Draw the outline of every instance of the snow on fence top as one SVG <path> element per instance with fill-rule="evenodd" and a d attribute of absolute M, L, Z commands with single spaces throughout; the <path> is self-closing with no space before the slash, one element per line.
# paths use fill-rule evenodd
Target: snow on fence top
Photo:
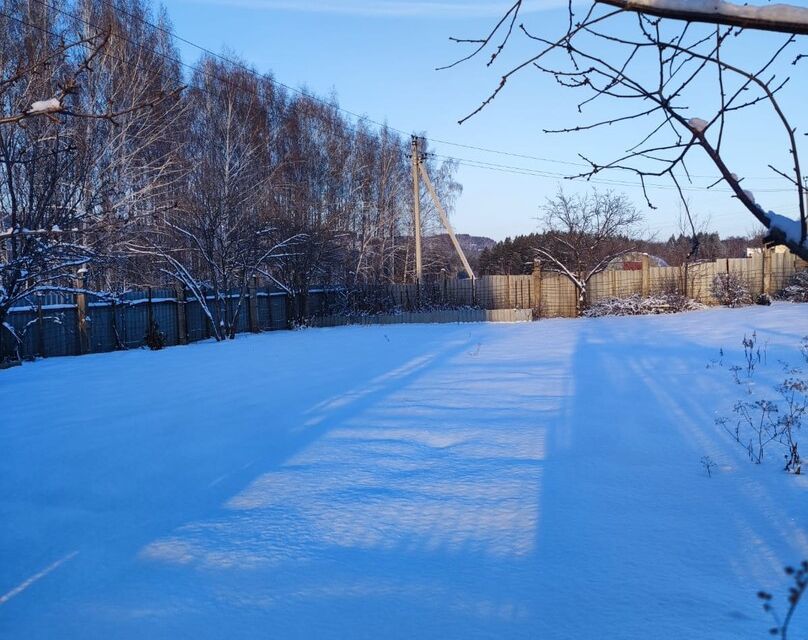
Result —
<path fill-rule="evenodd" d="M 723 0 L 595 0 L 597 2 L 614 6 L 627 10 L 651 14 L 656 16 L 684 20 L 722 24 L 733 26 L 798 34 L 808 34 L 808 8 L 787 4 L 772 4 L 761 6 L 734 3 Z"/>

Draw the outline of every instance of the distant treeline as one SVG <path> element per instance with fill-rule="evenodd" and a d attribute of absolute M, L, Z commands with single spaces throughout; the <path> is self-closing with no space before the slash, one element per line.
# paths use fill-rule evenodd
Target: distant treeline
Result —
<path fill-rule="evenodd" d="M 480 273 L 484 275 L 527 274 L 531 272 L 533 263 L 537 256 L 536 248 L 548 244 L 548 236 L 542 232 L 508 238 L 480 251 L 477 257 L 477 266 Z M 701 233 L 697 235 L 698 243 L 698 251 L 689 260 L 713 260 L 726 257 L 746 257 L 746 248 L 751 247 L 761 247 L 761 239 L 733 236 L 722 239 L 718 233 Z M 671 266 L 681 265 L 688 257 L 693 249 L 693 236 L 680 235 L 671 235 L 667 241 L 634 240 L 627 238 L 620 239 L 626 249 L 634 249 L 660 258 Z"/>
<path fill-rule="evenodd" d="M 414 274 L 410 139 L 390 129 L 346 118 L 333 98 L 292 91 L 234 59 L 205 54 L 191 66 L 181 60 L 167 16 L 145 0 L 7 0 L 0 15 L 0 251 L 0 327 L 9 308 L 30 295 L 47 291 L 79 289 L 113 295 L 131 288 L 182 284 L 205 304 L 204 289 L 217 300 L 233 289 L 244 290 L 255 277 L 273 283 L 294 294 L 322 284 L 404 281 Z M 450 209 L 461 187 L 453 181 L 454 165 L 427 155 L 424 161 L 446 208 Z M 422 194 L 423 233 L 430 234 L 437 225 L 429 197 Z M 427 251 L 425 272 L 440 272 L 445 259 Z M 236 321 L 223 311 L 218 316 L 225 327 Z"/>

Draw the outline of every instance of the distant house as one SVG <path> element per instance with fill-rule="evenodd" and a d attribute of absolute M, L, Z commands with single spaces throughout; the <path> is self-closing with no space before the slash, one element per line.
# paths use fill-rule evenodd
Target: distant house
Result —
<path fill-rule="evenodd" d="M 627 271 L 636 270 L 642 270 L 642 262 L 644 256 L 648 256 L 651 267 L 665 267 L 669 266 L 666 261 L 659 257 L 640 252 L 630 252 L 617 257 L 612 260 L 607 267 L 607 270 Z"/>
<path fill-rule="evenodd" d="M 746 247 L 746 257 L 749 258 L 761 255 L 763 251 L 763 249 L 759 247 Z M 782 254 L 789 253 L 790 251 L 786 246 L 782 245 L 776 245 L 770 249 L 773 253 Z"/>

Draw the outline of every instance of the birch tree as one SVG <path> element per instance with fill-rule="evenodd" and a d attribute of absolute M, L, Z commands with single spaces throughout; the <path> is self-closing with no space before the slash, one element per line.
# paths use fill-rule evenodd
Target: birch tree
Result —
<path fill-rule="evenodd" d="M 22 113 L 24 117 L 7 119 L 0 127 L 0 326 L 14 333 L 6 318 L 10 308 L 31 295 L 51 291 L 86 291 L 83 279 L 91 264 L 110 260 L 115 241 L 129 216 L 122 214 L 121 203 L 144 197 L 162 177 L 163 158 L 151 164 L 148 171 L 138 172 L 133 158 L 166 134 L 166 124 L 161 118 L 181 89 L 163 64 L 151 74 L 131 73 L 115 82 L 110 60 L 123 56 L 123 38 L 107 33 L 85 32 L 34 2 L 8 2 L 0 24 L 10 37 L 1 45 L 0 75 L 14 80 L 2 85 L 3 113 Z M 151 134 L 137 143 L 138 153 L 122 153 L 123 139 L 132 140 L 134 129 L 151 128 Z M 131 181 L 124 186 L 124 173 Z"/>
<path fill-rule="evenodd" d="M 186 169 L 179 202 L 159 214 L 153 224 L 144 224 L 128 244 L 131 255 L 153 257 L 160 273 L 185 287 L 199 303 L 208 320 L 212 335 L 218 340 L 235 337 L 251 281 L 262 274 L 271 278 L 270 263 L 289 250 L 299 237 L 279 238 L 273 199 L 278 166 L 274 166 L 270 150 L 271 129 L 264 84 L 252 73 L 207 57 L 199 63 L 189 89 L 189 111 L 184 121 Z"/>

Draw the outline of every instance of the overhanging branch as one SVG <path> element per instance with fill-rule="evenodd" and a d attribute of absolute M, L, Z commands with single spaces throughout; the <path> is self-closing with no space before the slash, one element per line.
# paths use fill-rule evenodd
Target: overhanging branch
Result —
<path fill-rule="evenodd" d="M 801 35 L 808 35 L 808 8 L 800 7 L 794 5 L 776 4 L 765 6 L 755 6 L 741 5 L 721 0 L 708 0 L 701 2 L 690 0 L 596 0 L 597 3 L 613 6 L 628 11 L 683 21 L 716 24 L 726 26 Z"/>

